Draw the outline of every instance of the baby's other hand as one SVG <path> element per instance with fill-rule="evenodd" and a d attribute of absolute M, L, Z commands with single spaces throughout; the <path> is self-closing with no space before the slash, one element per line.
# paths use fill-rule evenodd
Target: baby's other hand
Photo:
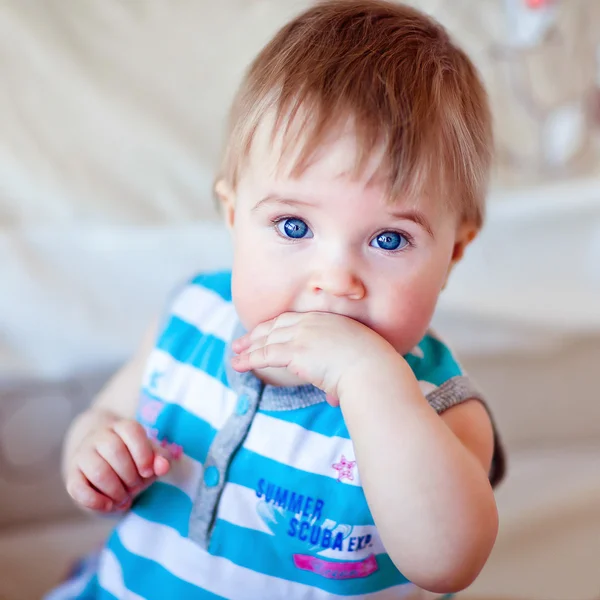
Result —
<path fill-rule="evenodd" d="M 66 477 L 67 491 L 77 504 L 85 508 L 103 512 L 124 511 L 129 509 L 135 496 L 152 483 L 156 478 L 164 475 L 169 471 L 171 457 L 162 449 L 153 445 L 142 426 L 136 421 L 129 419 L 119 419 L 110 424 L 104 424 L 85 438 L 74 453 L 67 468 Z"/>

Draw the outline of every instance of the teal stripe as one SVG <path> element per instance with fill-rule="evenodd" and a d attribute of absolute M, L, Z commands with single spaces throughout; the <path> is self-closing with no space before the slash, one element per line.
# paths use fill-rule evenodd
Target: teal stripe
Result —
<path fill-rule="evenodd" d="M 153 424 L 146 423 L 141 416 L 141 408 L 138 412 L 138 419 L 144 425 L 152 429 L 156 429 L 159 441 L 165 439 L 170 443 L 174 443 L 181 446 L 185 455 L 203 464 L 206 460 L 209 449 L 217 432 L 209 423 L 197 416 L 192 414 L 177 404 L 164 403 L 164 407 Z M 144 389 L 145 399 L 162 401 L 160 397 L 155 396 Z"/>
<path fill-rule="evenodd" d="M 378 571 L 366 577 L 342 580 L 329 579 L 315 573 L 297 568 L 293 561 L 293 554 L 299 554 L 316 556 L 306 543 L 294 544 L 294 538 L 279 536 L 275 539 L 270 535 L 259 531 L 241 528 L 219 519 L 214 529 L 209 548 L 211 554 L 223 557 L 239 565 L 267 575 L 315 587 L 331 593 L 342 595 L 353 595 L 373 593 L 404 583 L 408 583 L 407 579 L 398 571 L 387 554 L 377 555 Z"/>
<path fill-rule="evenodd" d="M 317 527 L 327 522 L 327 528 L 333 529 L 337 525 L 373 525 L 373 520 L 360 488 L 350 488 L 359 492 L 345 495 L 325 493 L 321 484 L 314 481 L 314 476 L 306 477 L 311 485 L 306 485 L 300 477 L 300 483 L 292 490 L 287 490 L 287 496 L 277 495 L 277 489 L 269 486 L 266 479 L 261 484 L 257 475 L 250 475 L 246 478 L 251 485 L 246 486 L 256 494 L 250 502 L 255 502 L 254 508 L 263 518 L 273 533 L 288 531 L 291 521 L 299 511 L 306 510 L 311 518 L 315 516 Z M 192 508 L 192 501 L 187 494 L 174 485 L 158 480 L 147 490 L 137 498 L 132 510 L 138 515 L 148 520 L 175 529 L 181 536 L 187 536 L 189 531 L 189 519 Z M 292 498 L 291 492 L 296 491 L 296 496 Z M 299 501 L 299 505 L 294 507 L 294 501 Z M 319 514 L 314 514 L 319 505 Z"/>
<path fill-rule="evenodd" d="M 445 344 L 430 335 L 426 335 L 418 345 L 423 352 L 425 357 L 421 358 L 408 354 L 405 358 L 418 380 L 426 381 L 439 386 L 454 377 L 462 374 L 462 370 Z"/>
<path fill-rule="evenodd" d="M 230 387 L 226 377 L 225 364 L 226 342 L 210 334 L 205 334 L 189 323 L 175 316 L 171 315 L 163 332 L 159 338 L 156 347 L 169 354 L 176 360 L 201 370 L 218 380 L 226 386 Z"/>
<path fill-rule="evenodd" d="M 341 411 L 338 407 L 333 407 L 326 403 L 320 403 L 307 407 L 293 410 L 271 411 L 267 411 L 259 409 L 259 412 L 274 418 L 284 421 L 294 423 L 310 431 L 330 437 L 335 436 L 346 439 L 351 439 L 344 421 Z"/>
<path fill-rule="evenodd" d="M 175 486 L 158 480 L 137 498 L 132 508 L 132 512 L 146 520 L 164 525 L 176 530 L 182 537 L 187 537 L 189 530 L 189 520 L 193 504 L 191 500 L 187 494 Z"/>
<path fill-rule="evenodd" d="M 232 301 L 231 285 L 231 271 L 218 271 L 220 272 L 203 273 L 196 275 L 190 283 L 203 287 L 212 291 L 219 295 L 224 300 L 230 302 Z"/>
<path fill-rule="evenodd" d="M 91 586 L 92 582 L 90 582 L 89 589 L 86 588 L 86 592 L 77 598 L 77 600 L 119 600 L 117 597 L 103 588 L 101 586 L 97 580 L 95 576 L 94 581 L 95 585 Z"/>
<path fill-rule="evenodd" d="M 122 567 L 124 580 L 126 588 L 147 600 L 164 600 L 173 598 L 191 600 L 227 600 L 222 597 L 202 589 L 193 584 L 181 580 L 157 562 L 136 555 L 128 551 L 123 545 L 116 532 L 111 538 L 108 544 L 109 549 L 114 553 Z"/>
<path fill-rule="evenodd" d="M 323 518 L 327 518 L 339 524 L 374 525 L 373 518 L 369 510 L 362 487 L 339 482 L 335 479 L 301 470 L 265 457 L 242 447 L 234 457 L 228 470 L 228 481 L 247 487 L 261 494 L 262 499 L 266 500 L 265 496 L 269 483 L 279 486 L 282 491 L 288 489 L 288 500 L 292 492 L 302 495 L 305 499 L 310 496 L 315 502 L 318 498 L 323 501 Z M 286 514 L 291 518 L 292 512 Z"/>

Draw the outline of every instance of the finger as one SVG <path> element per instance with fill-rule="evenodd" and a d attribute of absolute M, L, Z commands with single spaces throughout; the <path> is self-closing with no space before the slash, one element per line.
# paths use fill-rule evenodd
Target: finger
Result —
<path fill-rule="evenodd" d="M 161 477 L 165 475 L 169 472 L 170 468 L 170 463 L 168 459 L 160 455 L 156 455 L 154 461 L 154 472 L 157 477 Z"/>
<path fill-rule="evenodd" d="M 290 345 L 286 343 L 281 344 L 270 344 L 262 346 L 251 352 L 246 352 L 232 358 L 232 367 L 237 371 L 242 372 L 270 367 L 275 368 L 285 368 L 291 363 L 291 350 Z"/>
<path fill-rule="evenodd" d="M 113 469 L 105 459 L 98 454 L 95 450 L 91 450 L 84 458 L 79 465 L 80 470 L 94 488 L 98 491 L 106 496 L 116 504 L 120 504 L 128 499 L 128 494 L 121 480 Z"/>
<path fill-rule="evenodd" d="M 120 436 L 115 431 L 108 431 L 106 435 L 99 440 L 96 445 L 96 449 L 99 455 L 110 465 L 128 489 L 134 488 L 142 483 L 142 479 L 134 462 L 128 448 Z"/>
<path fill-rule="evenodd" d="M 140 476 L 145 478 L 152 477 L 154 473 L 153 465 L 155 452 L 151 442 L 148 438 L 145 430 L 140 424 L 132 420 L 124 420 L 116 423 L 113 428 L 116 434 L 122 439 L 130 454 Z"/>
<path fill-rule="evenodd" d="M 93 488 L 87 479 L 79 469 L 75 467 L 68 477 L 67 482 L 67 491 L 73 500 L 80 505 L 88 509 L 108 512 L 112 510 L 114 505 L 110 499 Z"/>
<path fill-rule="evenodd" d="M 303 317 L 303 313 L 288 312 L 282 314 L 275 318 L 257 325 L 254 329 L 238 339 L 232 342 L 232 349 L 237 353 L 241 353 L 249 347 L 253 341 L 262 338 L 267 337 L 276 330 L 289 327 L 298 323 Z"/>
<path fill-rule="evenodd" d="M 244 352 L 253 352 L 259 350 L 261 347 L 269 345 L 290 343 L 297 337 L 293 334 L 297 332 L 297 328 L 291 327 L 286 327 L 284 328 L 274 330 L 265 336 L 258 338 L 252 340 L 249 346 Z"/>

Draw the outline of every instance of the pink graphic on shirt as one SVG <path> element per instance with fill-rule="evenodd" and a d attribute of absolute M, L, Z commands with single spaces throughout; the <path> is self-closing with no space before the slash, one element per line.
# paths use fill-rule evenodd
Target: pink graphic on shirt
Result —
<path fill-rule="evenodd" d="M 176 460 L 180 458 L 183 452 L 182 446 L 174 443 L 169 443 L 165 438 L 161 442 L 161 447 L 165 449 L 169 454 L 172 458 Z"/>
<path fill-rule="evenodd" d="M 145 423 L 149 425 L 153 425 L 157 421 L 158 417 L 164 406 L 163 402 L 156 400 L 149 400 L 141 407 L 140 412 L 140 417 Z"/>
<path fill-rule="evenodd" d="M 375 555 L 371 555 L 361 561 L 352 561 L 346 562 L 330 561 L 308 555 L 294 554 L 293 558 L 295 566 L 302 570 L 309 571 L 329 579 L 349 579 L 367 577 L 378 570 L 378 565 Z"/>
<path fill-rule="evenodd" d="M 352 481 L 354 480 L 354 475 L 353 471 L 357 461 L 350 461 L 346 459 L 342 454 L 340 462 L 332 464 L 332 468 L 338 471 L 338 481 L 345 479 Z"/>
<path fill-rule="evenodd" d="M 149 438 L 150 439 L 164 449 L 172 459 L 177 460 L 182 457 L 183 451 L 182 446 L 175 443 L 171 443 L 166 437 L 159 439 L 158 434 L 158 430 L 156 429 L 146 427 L 146 432 Z"/>

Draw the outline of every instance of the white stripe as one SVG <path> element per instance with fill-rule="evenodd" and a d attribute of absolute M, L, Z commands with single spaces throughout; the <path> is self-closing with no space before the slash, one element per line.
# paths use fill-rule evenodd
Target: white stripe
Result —
<path fill-rule="evenodd" d="M 124 583 L 121 567 L 115 555 L 109 549 L 105 548 L 102 552 L 100 566 L 98 574 L 98 579 L 100 586 L 120 600 L 144 600 L 142 597 L 127 589 Z"/>
<path fill-rule="evenodd" d="M 144 375 L 143 384 L 152 394 L 160 398 L 166 403 L 179 405 L 191 414 L 205 421 L 215 429 L 220 429 L 231 415 L 235 407 L 237 399 L 236 393 L 225 386 L 218 380 L 199 369 L 176 360 L 169 354 L 156 348 L 150 355 Z"/>
<path fill-rule="evenodd" d="M 189 285 L 176 297 L 171 311 L 173 315 L 195 326 L 204 333 L 213 335 L 225 341 L 231 340 L 235 328 L 238 322 L 234 306 L 216 293 L 199 285 Z"/>
<path fill-rule="evenodd" d="M 361 485 L 355 458 L 354 447 L 350 439 L 333 436 L 328 436 L 305 429 L 298 424 L 286 421 L 257 412 L 254 419 L 244 445 L 245 448 L 272 460 L 312 473 L 326 476 L 337 480 L 340 472 L 332 466 L 340 463 L 342 456 L 348 461 L 354 461 L 354 465 L 350 470 L 354 479 L 342 478 L 341 483 L 359 486 Z"/>
<path fill-rule="evenodd" d="M 402 585 L 380 592 L 367 595 L 353 596 L 341 596 L 302 584 L 259 573 L 237 565 L 226 559 L 209 554 L 189 539 L 181 537 L 174 529 L 158 524 L 149 522 L 132 513 L 118 527 L 118 535 L 124 547 L 135 555 L 157 562 L 179 579 L 215 594 L 238 600 L 296 599 L 309 600 L 342 599 L 355 599 L 370 598 L 380 600 L 396 598 L 418 598 L 418 596 L 407 596 L 407 592 L 416 592 L 413 585 Z M 105 561 L 102 568 L 120 573 L 120 567 Z M 107 577 L 111 582 L 116 576 L 107 573 L 102 575 L 102 581 Z"/>
<path fill-rule="evenodd" d="M 232 483 L 228 483 L 224 486 L 216 517 L 232 524 L 274 535 L 267 523 L 261 516 L 258 509 L 260 501 L 256 495 L 255 491 L 247 487 Z"/>
<path fill-rule="evenodd" d="M 170 469 L 168 473 L 159 479 L 160 482 L 171 485 L 177 488 L 187 495 L 193 501 L 195 501 L 197 491 L 201 481 L 203 472 L 203 468 L 202 464 L 186 455 L 184 455 L 178 460 L 172 461 Z"/>

